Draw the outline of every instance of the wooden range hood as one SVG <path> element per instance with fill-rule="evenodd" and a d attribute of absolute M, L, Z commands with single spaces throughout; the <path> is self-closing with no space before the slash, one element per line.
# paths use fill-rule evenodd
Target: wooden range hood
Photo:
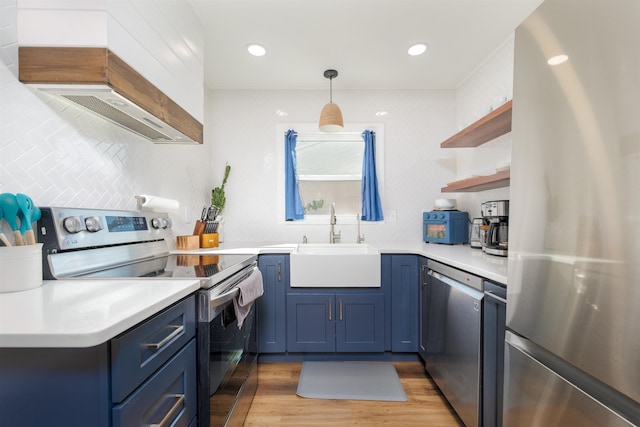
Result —
<path fill-rule="evenodd" d="M 63 47 L 33 47 L 21 46 L 18 53 L 19 59 L 19 80 L 24 83 L 37 85 L 39 89 L 60 95 L 125 128 L 156 143 L 203 143 L 203 125 L 186 111 L 107 48 Z"/>

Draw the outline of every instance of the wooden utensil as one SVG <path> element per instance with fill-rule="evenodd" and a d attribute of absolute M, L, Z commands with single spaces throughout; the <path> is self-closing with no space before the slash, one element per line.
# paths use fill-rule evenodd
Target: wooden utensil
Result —
<path fill-rule="evenodd" d="M 2 241 L 6 247 L 12 246 L 8 239 L 7 238 L 4 234 L 0 228 L 0 241 Z M 0 221 L 2 220 L 3 216 L 3 212 L 2 205 L 0 205 Z"/>

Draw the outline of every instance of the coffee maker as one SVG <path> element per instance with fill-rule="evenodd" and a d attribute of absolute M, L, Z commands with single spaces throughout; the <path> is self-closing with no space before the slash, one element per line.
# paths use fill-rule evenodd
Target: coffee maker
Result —
<path fill-rule="evenodd" d="M 481 212 L 484 220 L 489 226 L 486 238 L 486 244 L 483 248 L 486 253 L 491 255 L 504 256 L 508 256 L 508 230 L 509 200 L 499 200 L 497 201 L 490 201 L 486 202 L 481 205 Z"/>

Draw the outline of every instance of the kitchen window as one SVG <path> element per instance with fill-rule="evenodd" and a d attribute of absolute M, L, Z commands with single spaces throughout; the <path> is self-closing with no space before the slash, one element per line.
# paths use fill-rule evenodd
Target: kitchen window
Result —
<path fill-rule="evenodd" d="M 300 194 L 305 212 L 305 216 L 320 215 L 328 215 L 331 202 L 335 203 L 338 213 L 342 212 L 355 214 L 359 211 L 364 145 L 361 135 L 357 132 L 351 133 L 345 132 L 337 134 L 325 134 L 321 132 L 303 133 L 298 134 L 296 147 L 298 182 Z"/>
<path fill-rule="evenodd" d="M 289 224 L 328 224 L 331 203 L 335 203 L 337 215 L 341 223 L 356 223 L 361 211 L 361 185 L 364 148 L 362 133 L 366 128 L 376 132 L 376 161 L 378 184 L 381 199 L 383 195 L 384 181 L 383 165 L 384 129 L 382 124 L 372 125 L 347 125 L 344 132 L 328 133 L 318 131 L 316 124 L 295 124 L 286 126 L 278 126 L 278 143 L 280 159 L 284 159 L 284 151 L 283 136 L 287 129 L 293 129 L 298 133 L 296 147 L 298 186 L 306 216 L 303 220 L 286 222 Z M 279 221 L 284 222 L 284 186 L 279 185 Z M 284 164 L 281 165 L 282 177 L 280 182 L 284 183 Z"/>

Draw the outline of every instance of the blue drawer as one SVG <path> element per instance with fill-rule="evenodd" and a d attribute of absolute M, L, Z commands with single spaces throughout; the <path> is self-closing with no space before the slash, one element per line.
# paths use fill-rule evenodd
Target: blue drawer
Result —
<path fill-rule="evenodd" d="M 114 403 L 120 402 L 172 357 L 176 352 L 195 336 L 195 296 L 191 296 L 117 337 L 111 341 L 111 361 L 112 399 Z"/>
<path fill-rule="evenodd" d="M 196 387 L 196 344 L 194 339 L 163 367 L 122 403 L 112 408 L 113 427 L 134 427 L 154 425 L 170 425 L 176 427 L 188 427 L 196 415 L 197 410 Z"/>

